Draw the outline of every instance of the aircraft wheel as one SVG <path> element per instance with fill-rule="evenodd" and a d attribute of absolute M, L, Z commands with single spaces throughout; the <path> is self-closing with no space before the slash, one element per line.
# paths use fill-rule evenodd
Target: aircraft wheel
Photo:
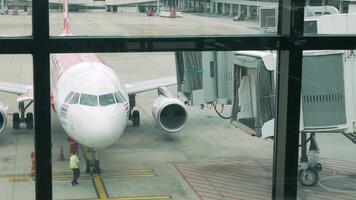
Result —
<path fill-rule="evenodd" d="M 27 129 L 33 129 L 33 113 L 30 112 L 26 114 L 26 125 Z"/>
<path fill-rule="evenodd" d="M 138 127 L 140 124 L 140 116 L 139 111 L 135 110 L 134 110 L 132 114 L 132 118 L 133 124 L 134 127 Z"/>
<path fill-rule="evenodd" d="M 304 169 L 299 171 L 299 180 L 302 185 L 307 186 L 311 186 L 315 185 L 318 179 L 318 174 L 315 170 L 311 169 Z"/>
<path fill-rule="evenodd" d="M 13 116 L 13 128 L 15 129 L 19 129 L 20 127 L 20 120 L 21 122 L 20 118 L 19 113 L 14 113 Z"/>

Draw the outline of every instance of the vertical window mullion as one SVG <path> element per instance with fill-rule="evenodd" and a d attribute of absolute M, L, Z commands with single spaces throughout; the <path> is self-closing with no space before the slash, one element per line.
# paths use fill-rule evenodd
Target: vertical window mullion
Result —
<path fill-rule="evenodd" d="M 274 153 L 273 166 L 273 178 L 272 199 L 296 199 L 297 193 L 298 156 L 299 138 L 300 101 L 301 87 L 301 82 L 303 51 L 298 45 L 298 38 L 303 37 L 304 11 L 305 0 L 279 0 L 278 35 L 288 35 L 290 41 L 288 50 L 278 50 L 277 87 L 277 115 L 275 127 Z"/>
<path fill-rule="evenodd" d="M 37 200 L 43 200 L 41 199 L 52 200 L 52 184 L 51 141 L 50 90 L 50 79 L 49 56 L 49 51 L 48 47 L 49 39 L 49 17 L 48 0 L 34 0 L 32 3 L 32 26 L 34 43 L 34 47 L 32 52 L 33 56 L 33 73 L 34 93 L 35 137 L 35 156 L 36 160 L 35 177 L 36 181 L 35 188 Z"/>

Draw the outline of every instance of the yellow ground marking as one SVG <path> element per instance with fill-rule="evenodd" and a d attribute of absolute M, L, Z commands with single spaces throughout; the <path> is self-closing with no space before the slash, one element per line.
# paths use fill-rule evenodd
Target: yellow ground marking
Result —
<path fill-rule="evenodd" d="M 158 30 L 151 30 L 147 29 L 149 30 L 144 30 L 144 34 L 155 35 L 159 35 L 160 33 L 160 31 Z"/>
<path fill-rule="evenodd" d="M 103 183 L 99 176 L 96 175 L 92 177 L 92 179 L 94 183 L 94 185 L 96 189 L 98 197 L 101 200 L 108 200 L 109 197 L 108 196 Z"/>
<path fill-rule="evenodd" d="M 28 175 L 23 176 L 21 175 L 19 176 L 15 175 L 11 175 L 9 176 L 5 176 L 5 180 L 10 183 L 17 182 L 28 182 L 32 180 L 32 177 Z"/>
<path fill-rule="evenodd" d="M 247 134 L 252 135 L 250 136 L 255 136 L 255 131 L 249 127 L 240 122 L 235 122 L 235 121 L 231 123 L 237 128 L 241 128 L 240 129 Z"/>
<path fill-rule="evenodd" d="M 130 178 L 147 177 L 153 177 L 157 176 L 153 169 L 139 169 L 137 170 L 103 170 L 100 176 L 100 177 L 110 179 Z M 0 177 L 4 178 L 7 182 L 25 182 L 33 180 L 31 175 L 23 173 L 18 173 L 20 174 L 0 174 Z M 53 180 L 56 181 L 65 180 L 71 180 L 73 175 L 72 172 L 53 172 L 52 175 Z M 91 179 L 90 175 L 89 175 L 82 173 L 81 174 L 80 178 L 83 179 Z"/>
<path fill-rule="evenodd" d="M 99 176 L 103 178 L 113 179 L 130 178 L 147 177 L 153 177 L 156 175 L 146 174 L 148 175 L 141 174 L 143 175 L 109 175 L 105 176 L 101 175 Z M 54 182 L 55 181 L 65 180 L 69 180 L 73 177 L 71 176 L 65 176 L 61 177 L 53 177 Z M 80 175 L 80 179 L 91 179 L 92 177 L 85 175 L 81 176 Z"/>
<path fill-rule="evenodd" d="M 126 170 L 102 170 L 102 174 L 118 174 L 118 173 L 122 174 L 126 174 L 141 173 L 154 173 L 154 170 L 152 169 L 128 169 Z M 68 171 L 69 172 L 53 172 L 52 175 L 70 175 L 73 173 Z M 1 178 L 1 174 L 0 176 Z"/>
<path fill-rule="evenodd" d="M 152 177 L 156 176 L 154 170 L 110 170 L 106 171 L 103 171 L 99 177 L 111 179 L 117 178 L 128 178 L 147 177 Z M 52 174 L 53 180 L 67 180 L 72 178 L 72 172 L 55 172 Z M 89 179 L 93 178 L 91 176 L 87 174 L 84 174 L 79 177 L 82 179 Z"/>
<path fill-rule="evenodd" d="M 171 196 L 166 195 L 163 195 L 159 196 L 138 196 L 122 197 L 116 197 L 108 198 L 105 200 L 170 200 L 171 198 Z M 75 199 L 78 200 L 103 200 L 101 199 L 95 198 L 92 198 L 88 199 Z"/>
<path fill-rule="evenodd" d="M 129 197 L 115 197 L 109 199 L 111 200 L 170 200 L 171 198 L 172 197 L 165 195 L 161 195 L 163 196 L 145 196 Z"/>

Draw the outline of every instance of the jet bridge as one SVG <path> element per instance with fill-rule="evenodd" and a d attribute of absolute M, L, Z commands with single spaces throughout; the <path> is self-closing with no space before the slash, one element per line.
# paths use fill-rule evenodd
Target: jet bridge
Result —
<path fill-rule="evenodd" d="M 243 52 L 234 52 L 234 80 L 235 84 L 233 104 L 232 115 L 232 121 L 246 132 L 256 136 L 262 136 L 262 126 L 267 122 L 271 120 L 275 117 L 275 70 L 276 62 L 275 55 L 270 52 L 245 51 Z"/>
<path fill-rule="evenodd" d="M 355 61 L 355 55 L 342 51 L 305 51 L 303 55 L 302 85 L 301 106 L 301 130 L 312 130 L 315 132 L 354 132 L 354 128 L 353 124 L 356 119 L 356 114 L 352 110 L 347 112 L 347 107 L 353 108 L 353 94 L 344 91 L 352 91 L 356 94 L 352 86 L 353 77 L 349 75 L 355 73 L 352 66 Z M 234 57 L 235 91 L 236 95 L 233 101 L 233 120 L 242 123 L 255 131 L 254 135 L 260 137 L 266 137 L 273 136 L 274 131 L 273 128 L 275 112 L 276 58 L 273 52 L 247 51 L 240 51 L 235 53 Z"/>
<path fill-rule="evenodd" d="M 356 138 L 355 129 L 356 115 L 355 108 L 356 88 L 354 86 L 356 71 L 354 67 L 356 64 L 356 57 L 353 50 L 341 51 L 330 50 L 326 51 L 304 51 L 303 56 L 303 63 L 302 76 L 300 124 L 301 142 L 301 153 L 299 179 L 302 184 L 308 186 L 313 185 L 317 182 L 319 171 L 323 168 L 318 160 L 319 150 L 316 140 L 316 133 L 343 134 L 356 143 L 353 139 Z M 234 72 L 235 86 L 234 90 L 236 95 L 233 101 L 232 121 L 236 124 L 242 124 L 243 127 L 250 129 L 252 134 L 258 137 L 273 137 L 274 131 L 275 106 L 276 66 L 276 57 L 273 52 L 247 51 L 239 51 L 234 54 Z"/>
<path fill-rule="evenodd" d="M 264 138 L 273 138 L 276 113 L 276 53 L 271 51 L 239 51 L 235 52 L 176 52 L 176 60 L 178 87 L 178 94 L 188 105 L 200 105 L 208 103 L 217 104 L 232 104 L 231 116 L 225 118 L 230 119 L 233 124 L 251 135 Z M 319 171 L 323 168 L 318 160 L 319 150 L 316 140 L 316 133 L 344 134 L 356 144 L 356 89 L 354 85 L 356 74 L 356 58 L 354 50 L 341 51 L 327 50 L 322 51 L 304 51 L 303 58 L 302 80 L 300 113 L 301 153 L 299 179 L 302 184 L 310 186 L 317 182 Z"/>
<path fill-rule="evenodd" d="M 232 104 L 233 90 L 233 52 L 176 52 L 176 67 L 178 86 L 178 94 L 180 98 L 184 99 L 185 103 L 193 106 L 207 104 L 205 103 Z"/>

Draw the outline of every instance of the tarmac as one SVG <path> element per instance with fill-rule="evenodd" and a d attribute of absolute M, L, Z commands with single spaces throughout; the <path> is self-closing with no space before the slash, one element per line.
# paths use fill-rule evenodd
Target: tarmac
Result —
<path fill-rule="evenodd" d="M 155 127 L 151 113 L 151 107 L 158 94 L 155 90 L 136 95 L 137 107 L 141 115 L 141 127 L 133 127 L 129 121 L 125 132 L 115 144 L 99 151 L 102 172 L 100 176 L 96 175 L 91 176 L 84 173 L 85 154 L 81 150 L 81 176 L 77 187 L 71 186 L 71 172 L 68 166 L 69 149 L 66 134 L 57 119 L 56 114 L 52 112 L 52 160 L 53 182 L 53 199 L 64 200 L 85 199 L 150 200 L 175 199 L 179 200 L 258 199 L 270 199 L 272 190 L 273 140 L 258 139 L 231 125 L 229 120 L 220 119 L 212 108 L 188 107 L 188 120 L 184 129 L 177 134 L 171 135 Z M 186 14 L 183 18 L 172 19 L 168 18 L 149 17 L 144 14 L 122 13 L 75 13 L 70 15 L 72 32 L 79 35 L 111 35 L 115 34 L 132 35 L 148 35 L 233 34 L 260 33 L 253 22 L 233 22 L 231 18 L 223 17 L 207 17 Z M 33 131 L 23 127 L 19 130 L 12 130 L 12 113 L 17 111 L 16 95 L 0 93 L 0 100 L 8 106 L 8 127 L 0 136 L 0 199 L 11 200 L 35 199 L 35 183 L 30 175 L 31 167 L 31 153 L 33 149 Z M 298 199 L 356 199 L 355 162 L 356 146 L 340 134 L 318 134 L 317 139 L 321 150 L 320 157 L 324 169 L 320 174 L 320 181 L 314 187 L 308 187 L 298 184 Z M 112 53 L 98 55 L 116 72 L 122 83 L 130 83 L 149 79 L 175 75 L 174 52 L 158 53 Z M 30 55 L 0 55 L 0 81 L 28 84 L 32 84 L 32 59 Z M 31 33 L 30 16 L 20 12 L 20 16 L 0 16 L 0 26 L 9 28 L 0 29 L 1 35 L 25 35 Z M 60 34 L 63 20 L 59 13 L 52 13 L 50 17 L 52 35 Z M 60 160 L 61 147 L 63 147 L 65 160 Z M 172 93 L 176 94 L 176 86 L 168 87 Z M 231 108 L 227 107 L 223 114 L 228 115 Z"/>

